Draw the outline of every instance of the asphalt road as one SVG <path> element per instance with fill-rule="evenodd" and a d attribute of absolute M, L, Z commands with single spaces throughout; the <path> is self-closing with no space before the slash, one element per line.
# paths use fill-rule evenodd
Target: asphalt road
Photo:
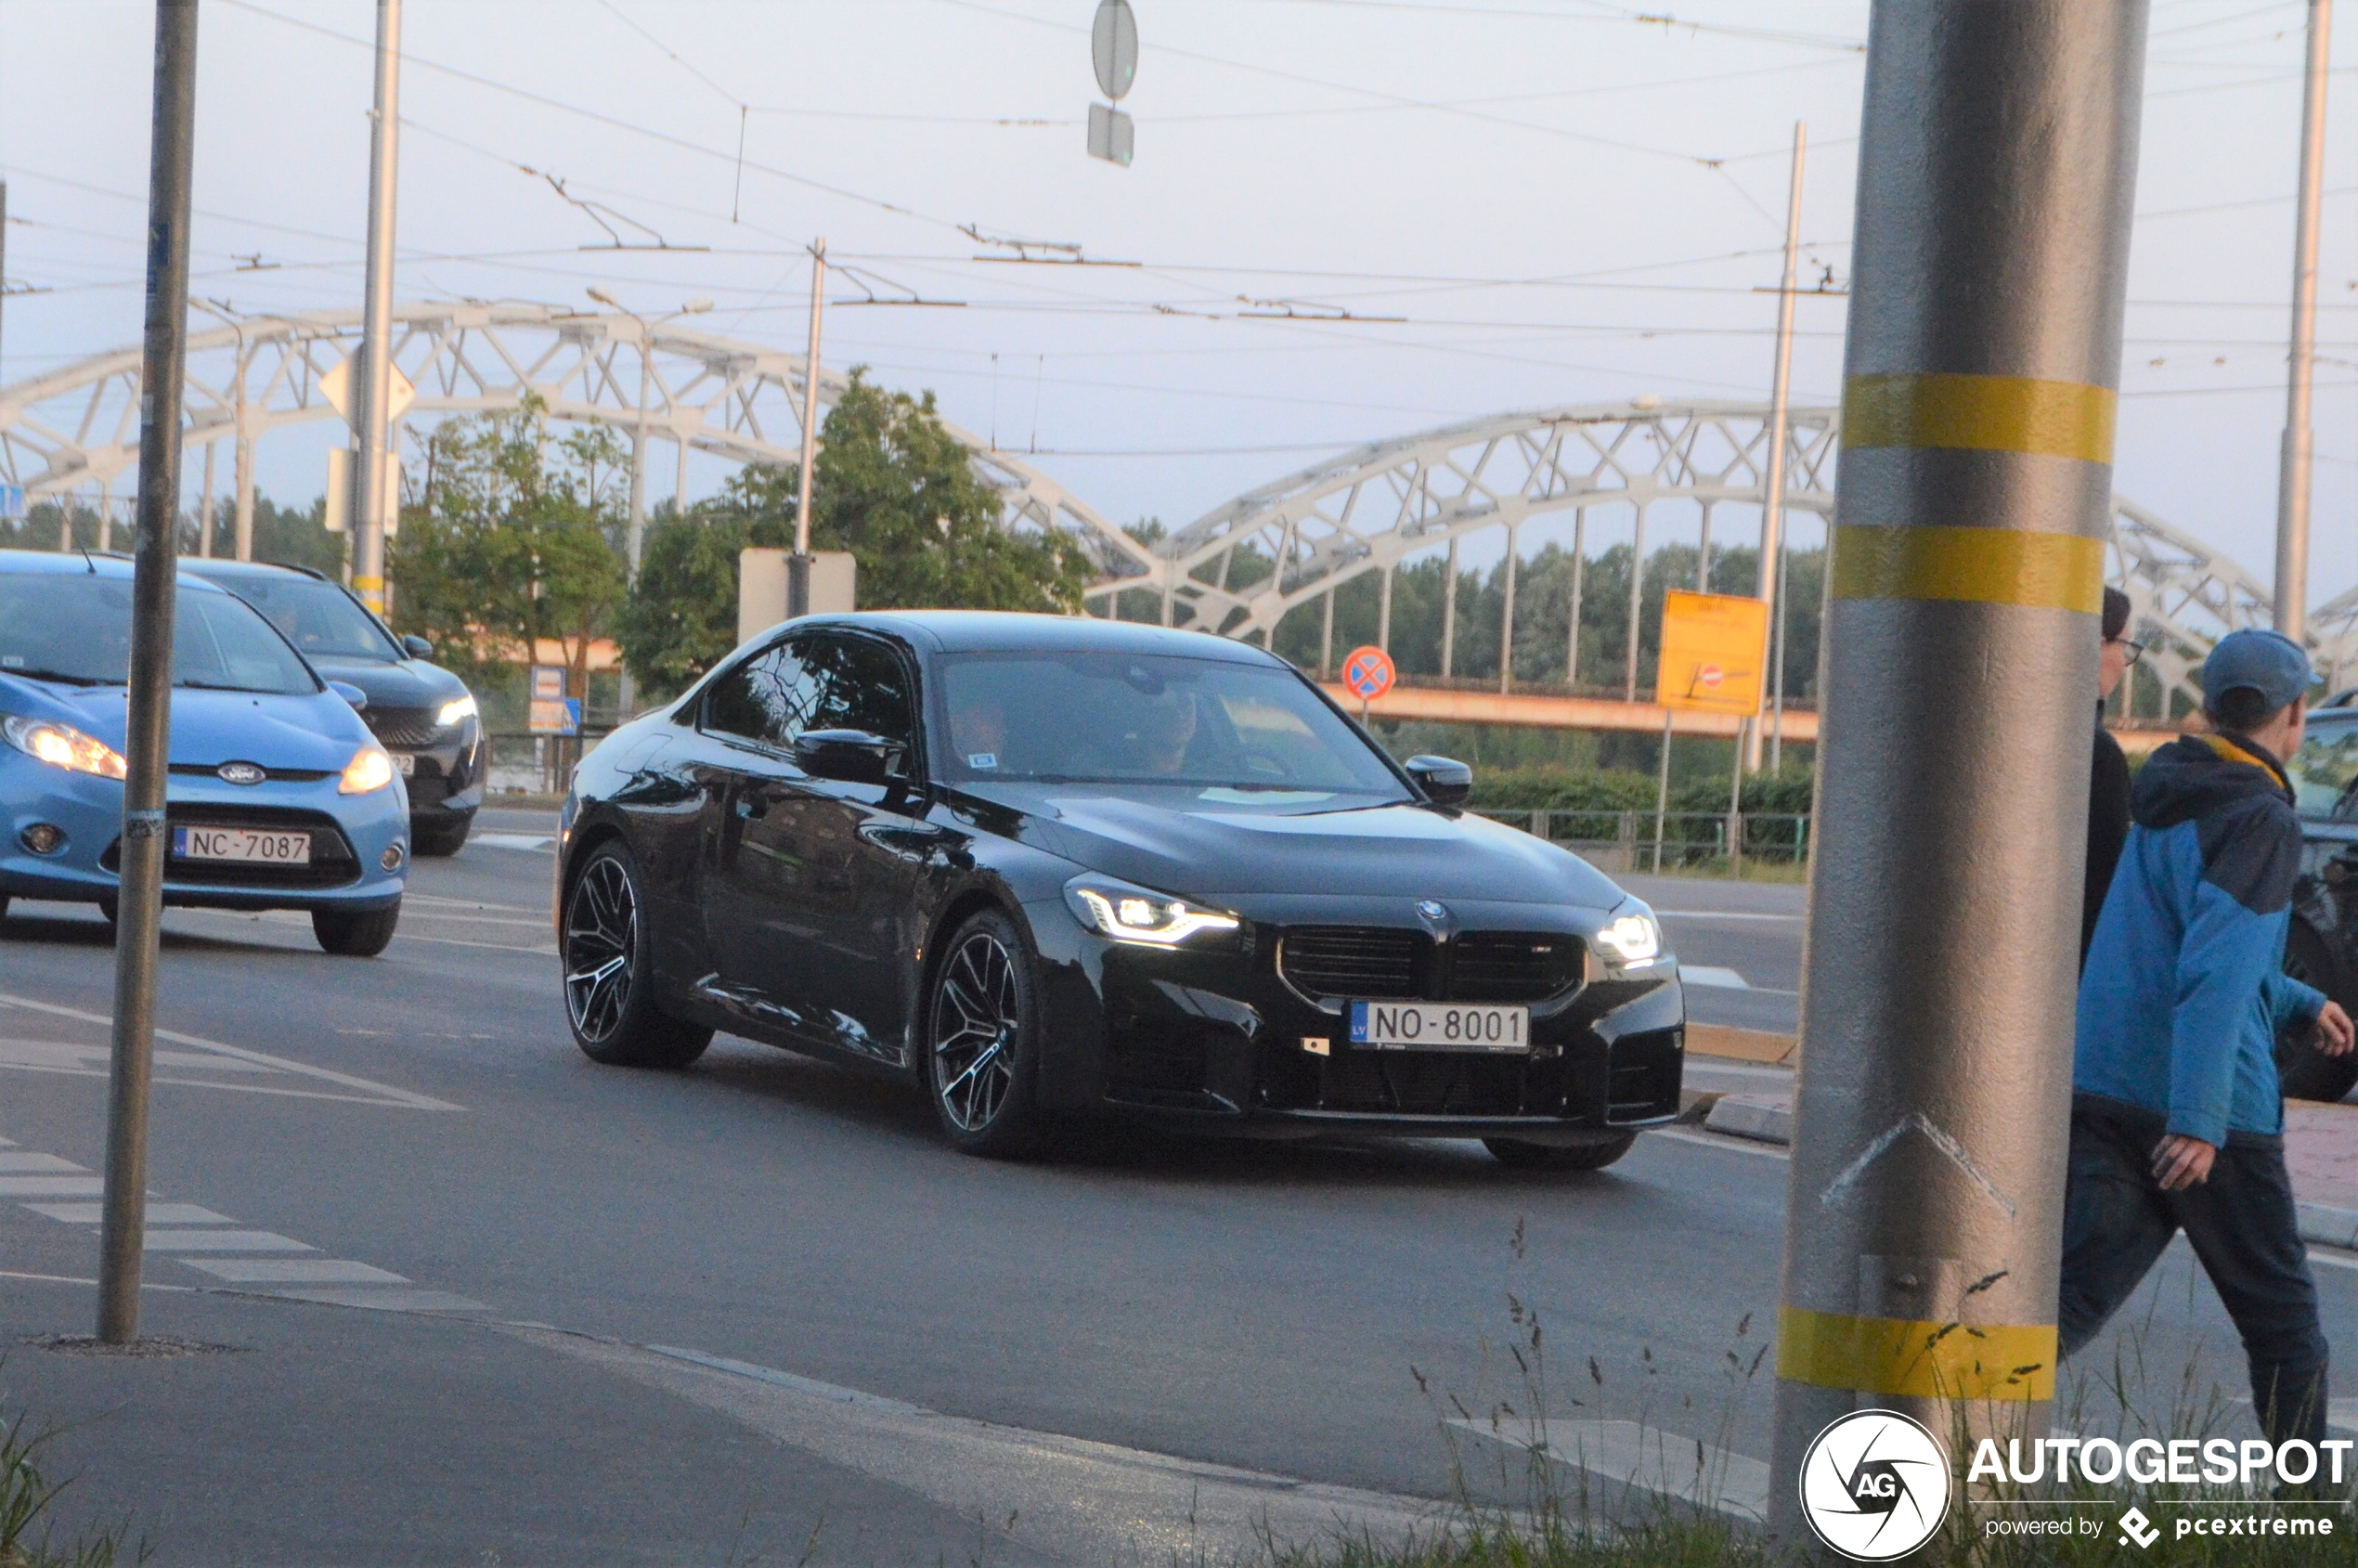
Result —
<path fill-rule="evenodd" d="M 89 1328 L 97 1248 L 85 1184 L 101 1163 L 111 951 L 96 912 L 19 902 L 0 933 L 0 1319 L 13 1341 L 0 1384 L 56 1436 L 71 1523 L 126 1519 L 165 1562 L 795 1562 L 813 1541 L 823 1562 L 1109 1562 L 1243 1541 L 1256 1510 L 1308 1531 L 1338 1514 L 1394 1523 L 1452 1484 L 1439 1415 L 1530 1406 L 1509 1302 L 1541 1315 L 1552 1414 L 1630 1420 L 1766 1455 L 1769 1372 L 1743 1376 L 1774 1316 L 1784 1165 L 1777 1151 L 1688 1133 L 1651 1135 L 1608 1173 L 1518 1175 L 1459 1143 L 1303 1148 L 1102 1134 L 1054 1164 L 990 1164 L 949 1152 L 913 1094 L 724 1036 L 693 1070 L 667 1076 L 594 1067 L 570 1045 L 555 989 L 546 817 L 486 813 L 484 835 L 455 861 L 421 864 L 393 949 L 376 962 L 325 958 L 303 921 L 175 911 L 168 916 L 151 1186 L 166 1246 L 149 1253 L 145 1328 L 219 1349 L 164 1358 L 91 1357 L 38 1342 Z M 1742 978 L 1693 992 L 1697 1017 L 1790 1029 L 1801 934 L 1798 888 L 1633 878 L 1665 917 L 1683 960 Z M 2129 1314 L 2158 1390 L 2186 1367 L 2241 1393 L 2233 1331 L 2178 1250 Z M 2321 1268 L 2333 1337 L 2358 1330 L 2358 1279 Z M 191 1232 L 266 1232 L 206 1253 Z"/>

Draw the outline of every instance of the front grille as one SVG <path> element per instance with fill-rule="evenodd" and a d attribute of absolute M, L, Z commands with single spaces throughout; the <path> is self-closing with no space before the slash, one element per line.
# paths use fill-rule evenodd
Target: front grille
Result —
<path fill-rule="evenodd" d="M 1571 1113 L 1570 1077 L 1558 1062 L 1535 1062 L 1526 1057 L 1345 1052 L 1323 1062 L 1315 1104 L 1318 1109 L 1365 1114 L 1493 1116 L 1561 1116 Z"/>
<path fill-rule="evenodd" d="M 1419 933 L 1403 928 L 1304 927 L 1288 932 L 1282 940 L 1279 960 L 1283 977 L 1300 991 L 1315 1000 L 1404 998 L 1418 995 L 1418 955 L 1426 940 Z"/>
<path fill-rule="evenodd" d="M 311 862 L 299 866 L 188 860 L 170 855 L 167 836 L 166 879 L 175 883 L 229 888 L 310 888 L 339 887 L 356 880 L 361 872 L 357 858 L 335 820 L 323 813 L 287 808 L 178 804 L 168 807 L 167 828 L 184 825 L 235 826 L 269 830 L 307 830 L 311 839 Z M 120 872 L 120 839 L 101 856 L 101 865 L 110 872 Z"/>
<path fill-rule="evenodd" d="M 274 768 L 266 770 L 266 777 L 268 782 L 316 782 L 339 775 L 334 771 Z M 218 767 L 194 764 L 172 764 L 169 769 L 171 775 L 219 779 Z"/>
<path fill-rule="evenodd" d="M 436 722 L 437 708 L 378 708 L 373 706 L 361 709 L 361 716 L 382 745 L 391 747 L 418 748 L 433 745 L 441 732 Z"/>
<path fill-rule="evenodd" d="M 1538 1002 L 1577 985 L 1583 974 L 1583 948 L 1578 939 L 1563 935 L 1473 932 L 1461 935 L 1451 946 L 1446 984 L 1449 1001 L 1507 1004 Z"/>

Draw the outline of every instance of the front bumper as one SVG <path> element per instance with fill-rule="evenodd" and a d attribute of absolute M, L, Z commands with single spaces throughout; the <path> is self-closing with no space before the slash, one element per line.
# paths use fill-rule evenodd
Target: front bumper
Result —
<path fill-rule="evenodd" d="M 411 817 L 421 824 L 470 820 L 483 803 L 487 765 L 488 740 L 475 720 L 468 720 L 461 734 L 437 744 L 420 745 L 396 745 L 388 740 L 388 749 L 409 758 L 410 772 L 405 776 Z"/>
<path fill-rule="evenodd" d="M 1161 950 L 1114 942 L 1081 928 L 1058 901 L 1027 910 L 1042 962 L 1042 1102 L 1057 1109 L 1111 1109 L 1251 1136 L 1290 1138 L 1327 1136 L 1506 1137 L 1548 1145 L 1590 1144 L 1677 1119 L 1683 1076 L 1684 1002 L 1674 962 L 1665 961 L 1661 978 L 1596 978 L 1531 1005 L 1531 1050 L 1514 1054 L 1377 1051 L 1351 1046 L 1339 1007 L 1318 1005 L 1278 976 L 1275 927 L 1254 927 L 1249 951 Z M 1493 918 L 1488 929 L 1531 929 L 1528 908 L 1511 927 Z M 1324 1042 L 1324 1053 L 1305 1048 L 1305 1040 Z"/>
<path fill-rule="evenodd" d="M 366 912 L 397 902 L 407 882 L 409 845 L 407 797 L 397 784 L 363 796 L 340 796 L 336 778 L 242 786 L 176 773 L 167 787 L 167 823 L 174 825 L 195 822 L 307 830 L 314 839 L 310 867 L 260 867 L 167 859 L 162 901 L 171 906 Z M 123 788 L 118 782 L 69 773 L 0 746 L 0 892 L 18 898 L 100 903 L 117 897 Z M 42 822 L 65 829 L 66 841 L 55 853 L 35 855 L 21 840 L 22 831 Z M 382 866 L 384 853 L 397 845 L 400 853 L 395 869 Z"/>

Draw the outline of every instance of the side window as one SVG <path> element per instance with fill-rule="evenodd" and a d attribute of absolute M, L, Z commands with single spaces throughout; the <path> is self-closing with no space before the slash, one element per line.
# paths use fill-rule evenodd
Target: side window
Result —
<path fill-rule="evenodd" d="M 813 694 L 812 681 L 798 654 L 798 644 L 780 643 L 761 652 L 734 669 L 715 685 L 706 698 L 703 727 L 709 732 L 747 739 L 784 750 L 805 727 Z"/>
<path fill-rule="evenodd" d="M 913 741 L 914 696 L 900 660 L 884 644 L 863 638 L 822 633 L 796 640 L 809 684 L 810 701 L 803 727 L 815 730 L 846 729 L 869 732 L 906 746 Z"/>

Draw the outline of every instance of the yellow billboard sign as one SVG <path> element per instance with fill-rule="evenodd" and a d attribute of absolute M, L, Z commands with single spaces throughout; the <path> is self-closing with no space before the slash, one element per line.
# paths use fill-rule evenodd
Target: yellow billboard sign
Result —
<path fill-rule="evenodd" d="M 1756 598 L 1672 590 L 1665 598 L 1655 701 L 1665 706 L 1751 716 L 1760 711 L 1768 628 L 1768 605 Z"/>

